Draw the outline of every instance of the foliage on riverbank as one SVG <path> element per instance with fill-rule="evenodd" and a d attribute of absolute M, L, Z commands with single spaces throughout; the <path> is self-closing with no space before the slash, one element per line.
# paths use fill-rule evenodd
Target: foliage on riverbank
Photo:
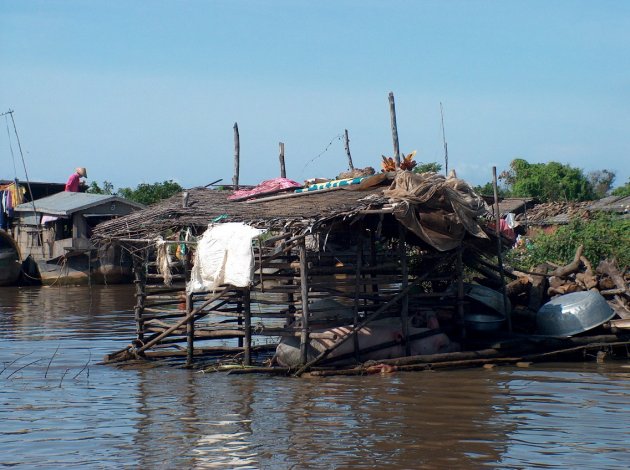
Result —
<path fill-rule="evenodd" d="M 541 232 L 510 252 L 507 258 L 509 263 L 516 267 L 528 269 L 547 261 L 551 261 L 562 265 L 568 263 L 572 260 L 579 245 L 584 245 L 584 255 L 595 267 L 602 260 L 615 258 L 622 269 L 630 265 L 630 219 L 621 217 L 617 215 L 601 212 L 588 219 L 578 218 L 573 219 L 569 224 L 560 227 L 554 232 L 550 234 Z"/>

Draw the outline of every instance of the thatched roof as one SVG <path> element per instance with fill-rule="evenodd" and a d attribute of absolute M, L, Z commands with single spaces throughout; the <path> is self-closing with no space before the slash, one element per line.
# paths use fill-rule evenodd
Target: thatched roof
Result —
<path fill-rule="evenodd" d="M 153 238 L 170 230 L 175 230 L 185 227 L 195 227 L 206 228 L 208 224 L 218 217 L 225 216 L 221 221 L 244 222 L 250 225 L 270 229 L 281 229 L 289 225 L 297 230 L 302 229 L 332 218 L 343 217 L 366 209 L 381 208 L 387 203 L 387 199 L 381 194 L 386 185 L 362 190 L 340 189 L 332 191 L 321 191 L 280 198 L 264 198 L 254 201 L 229 201 L 232 191 L 198 188 L 187 190 L 188 196 L 187 207 L 183 207 L 183 192 L 177 195 L 126 216 L 99 224 L 94 231 L 93 238 L 99 240 L 134 238 L 139 239 Z"/>

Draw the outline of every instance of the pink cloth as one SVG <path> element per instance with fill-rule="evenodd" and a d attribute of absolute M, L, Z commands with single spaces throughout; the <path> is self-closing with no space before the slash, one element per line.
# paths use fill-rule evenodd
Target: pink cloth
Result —
<path fill-rule="evenodd" d="M 75 172 L 69 177 L 67 182 L 65 186 L 65 191 L 74 192 L 78 192 L 79 188 L 80 180 L 80 176 L 79 174 Z"/>
<path fill-rule="evenodd" d="M 286 189 L 302 187 L 302 185 L 292 180 L 284 178 L 277 178 L 264 181 L 252 189 L 246 190 L 239 190 L 232 192 L 234 193 L 227 198 L 230 200 L 239 199 L 243 199 L 265 194 L 271 194 Z"/>

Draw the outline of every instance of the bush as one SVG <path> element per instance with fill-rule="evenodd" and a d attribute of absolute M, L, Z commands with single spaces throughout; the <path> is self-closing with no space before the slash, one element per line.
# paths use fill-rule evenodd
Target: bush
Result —
<path fill-rule="evenodd" d="M 553 234 L 542 233 L 530 238 L 528 243 L 512 250 L 507 257 L 508 262 L 514 266 L 528 270 L 533 267 L 548 261 L 564 265 L 572 261 L 579 245 L 584 245 L 584 256 L 596 267 L 602 259 L 615 257 L 621 269 L 630 265 L 630 219 L 624 219 L 617 215 L 603 212 L 599 212 L 591 219 L 574 218 L 568 225 L 559 227 Z"/>

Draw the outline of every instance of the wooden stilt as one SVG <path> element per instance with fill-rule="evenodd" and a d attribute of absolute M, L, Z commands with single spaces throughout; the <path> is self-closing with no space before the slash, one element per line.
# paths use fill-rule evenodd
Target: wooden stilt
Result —
<path fill-rule="evenodd" d="M 194 347 L 194 337 L 195 331 L 194 326 L 194 315 L 189 315 L 193 310 L 193 294 L 186 294 L 186 313 L 190 318 L 187 323 L 187 353 L 186 366 L 191 367 L 193 363 Z"/>
<path fill-rule="evenodd" d="M 307 360 L 309 337 L 309 316 L 308 293 L 308 268 L 306 247 L 304 239 L 301 239 L 298 247 L 300 267 L 300 280 L 302 309 L 302 317 L 301 340 L 300 344 L 301 362 L 304 366 L 307 362 Z"/>
<path fill-rule="evenodd" d="M 251 327 L 251 292 L 249 288 L 246 288 L 243 292 L 244 328 L 244 365 L 248 366 L 251 365 L 251 344 L 252 340 L 251 335 L 252 334 Z"/>
<path fill-rule="evenodd" d="M 462 340 L 466 339 L 465 317 L 464 306 L 464 279 L 462 255 L 463 249 L 461 244 L 457 252 L 456 266 L 457 274 L 457 318 L 460 323 L 461 329 Z"/>
<path fill-rule="evenodd" d="M 512 333 L 511 311 L 509 311 L 509 300 L 508 300 L 505 288 L 505 280 L 502 257 L 502 247 L 500 227 L 500 219 L 501 221 L 499 206 L 496 167 L 493 167 L 493 180 L 494 204 L 497 244 L 497 257 L 500 276 L 501 280 L 504 309 L 506 316 L 508 332 Z"/>
<path fill-rule="evenodd" d="M 362 267 L 363 249 L 362 227 L 359 232 L 356 249 L 355 283 L 354 290 L 355 288 L 354 297 L 354 310 L 353 327 L 357 326 L 359 322 L 359 308 L 360 290 L 362 286 L 360 279 Z M 359 343 L 359 336 L 357 330 L 353 335 L 353 340 L 355 359 L 360 362 L 359 351 L 360 350 Z"/>
<path fill-rule="evenodd" d="M 401 267 L 402 280 L 401 287 L 403 290 L 407 289 L 408 283 L 408 271 L 405 236 L 405 228 L 400 224 L 398 224 L 399 238 L 399 252 Z M 409 321 L 408 314 L 409 298 L 408 293 L 403 296 L 401 303 L 401 311 L 400 315 L 402 326 L 403 339 L 405 344 L 405 353 L 407 356 L 411 354 L 411 345 L 409 341 Z"/>
<path fill-rule="evenodd" d="M 134 309 L 134 316 L 136 324 L 136 338 L 141 344 L 144 340 L 144 324 L 143 315 L 146 296 L 146 286 L 145 265 L 144 261 L 146 258 L 146 254 L 145 257 L 141 259 L 134 257 L 133 264 L 134 278 L 136 302 Z"/>

